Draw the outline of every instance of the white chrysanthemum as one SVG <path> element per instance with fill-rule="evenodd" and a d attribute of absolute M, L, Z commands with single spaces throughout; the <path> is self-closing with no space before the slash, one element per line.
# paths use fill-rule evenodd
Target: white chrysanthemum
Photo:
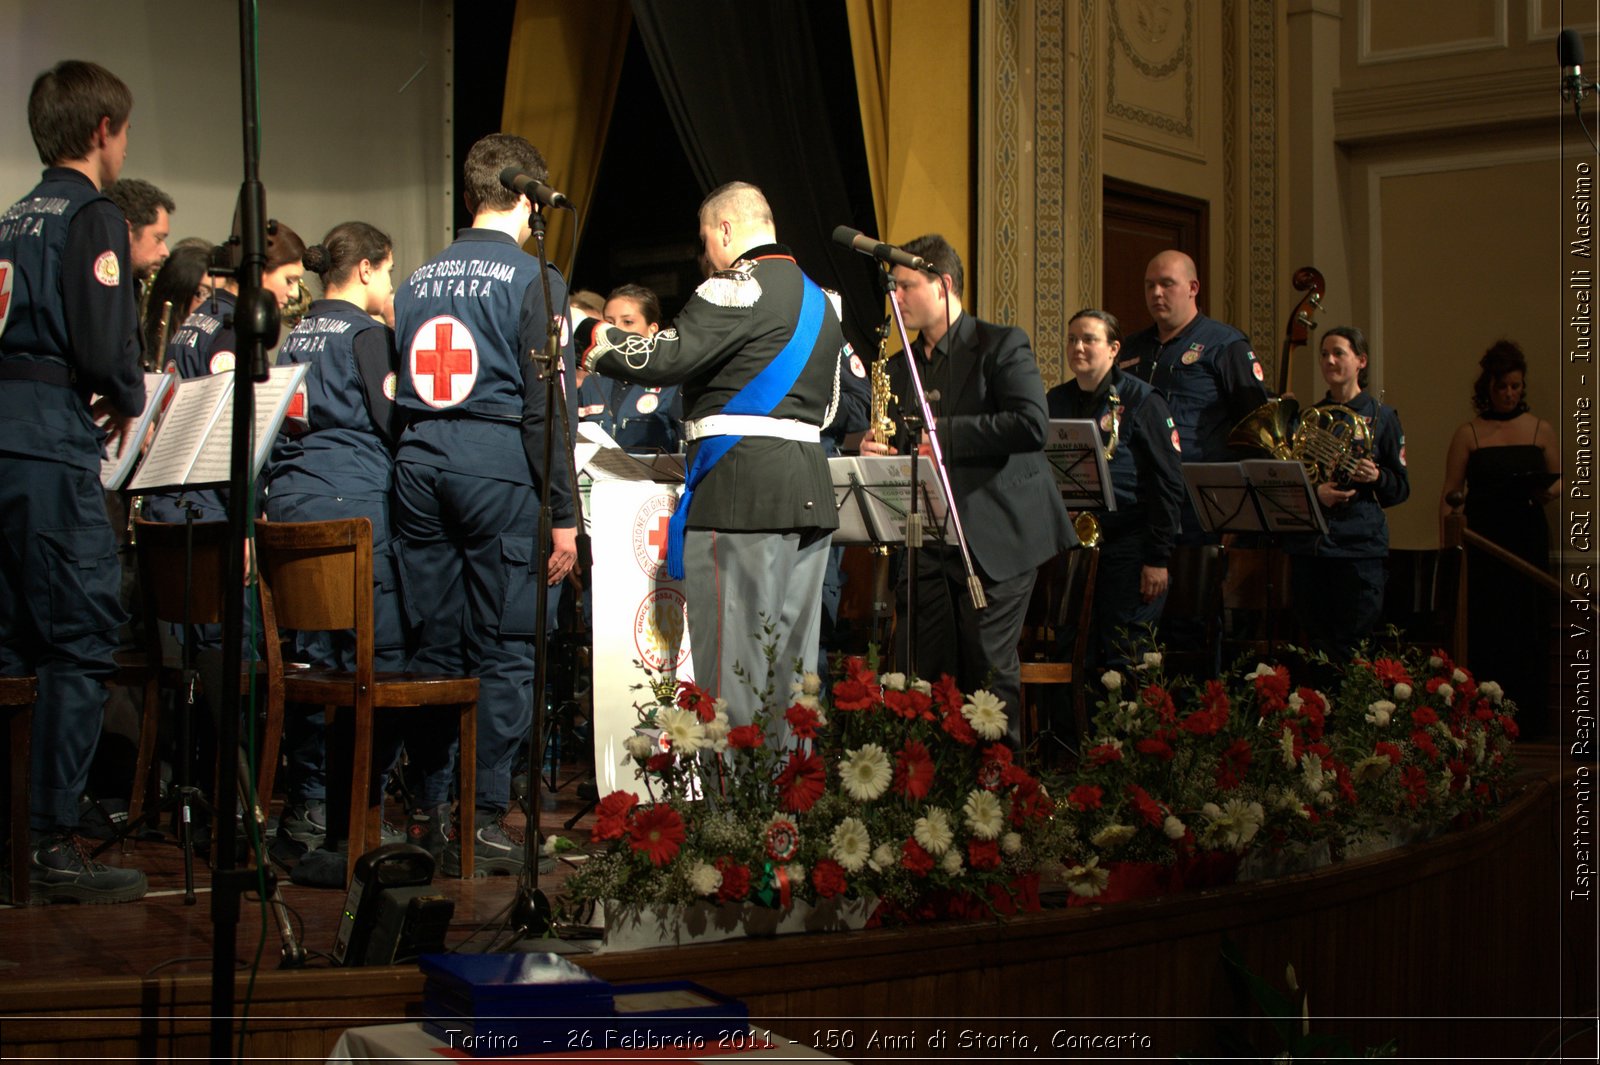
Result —
<path fill-rule="evenodd" d="M 1465 683 L 1469 679 L 1467 674 L 1462 670 L 1458 668 L 1452 671 L 1451 677 L 1452 681 L 1458 685 Z"/>
<path fill-rule="evenodd" d="M 1109 880 L 1109 872 L 1098 867 L 1098 856 L 1090 858 L 1081 865 L 1075 865 L 1065 870 L 1064 876 L 1068 886 L 1072 893 L 1081 897 L 1096 897 L 1103 892 Z"/>
<path fill-rule="evenodd" d="M 929 806 L 925 810 L 924 816 L 918 818 L 913 827 L 913 837 L 930 855 L 939 856 L 949 849 L 954 839 L 948 813 L 942 808 Z"/>
<path fill-rule="evenodd" d="M 1435 670 L 1440 669 L 1444 664 L 1443 659 L 1437 655 L 1433 655 L 1428 658 L 1427 662 L 1428 668 Z"/>
<path fill-rule="evenodd" d="M 1411 697 L 1413 692 L 1412 686 L 1404 682 L 1400 682 L 1395 684 L 1393 691 L 1394 696 L 1397 701 L 1403 702 Z"/>
<path fill-rule="evenodd" d="M 1454 694 L 1454 690 L 1450 684 L 1441 684 L 1436 690 L 1439 697 L 1447 703 L 1453 699 Z"/>
<path fill-rule="evenodd" d="M 1214 803 L 1206 803 L 1201 810 L 1210 822 L 1202 834 L 1202 842 L 1241 853 L 1259 830 L 1264 820 L 1265 814 L 1260 802 L 1248 802 L 1235 798 L 1231 798 L 1221 807 Z"/>
<path fill-rule="evenodd" d="M 1132 826 L 1113 822 L 1106 825 L 1091 836 L 1090 841 L 1095 847 L 1105 850 L 1112 850 L 1124 844 L 1135 835 L 1137 830 Z"/>
<path fill-rule="evenodd" d="M 1005 814 L 1000 801 L 996 794 L 985 789 L 975 789 L 969 793 L 963 807 L 966 823 L 973 836 L 979 839 L 990 840 L 997 838 L 1004 823 Z"/>
<path fill-rule="evenodd" d="M 906 690 L 908 678 L 904 672 L 882 673 L 879 678 L 883 688 L 891 691 L 902 692 Z"/>
<path fill-rule="evenodd" d="M 1291 769 L 1295 767 L 1294 742 L 1295 738 L 1292 730 L 1286 726 L 1281 733 L 1279 741 L 1280 750 L 1285 767 Z"/>
<path fill-rule="evenodd" d="M 1013 856 L 1021 852 L 1023 843 L 1021 835 L 1016 832 L 1007 832 L 1001 837 L 1000 846 L 1003 853 L 1009 856 Z"/>
<path fill-rule="evenodd" d="M 815 712 L 820 710 L 821 703 L 819 696 L 802 692 L 795 693 L 792 700 L 793 703 Z"/>
<path fill-rule="evenodd" d="M 1169 814 L 1165 818 L 1163 824 L 1163 833 L 1167 838 L 1175 841 L 1183 839 L 1188 830 L 1184 822 L 1175 816 Z"/>
<path fill-rule="evenodd" d="M 892 781 L 892 768 L 886 753 L 880 746 L 868 743 L 853 751 L 849 751 L 839 765 L 842 786 L 851 797 L 859 801 L 874 801 L 884 794 Z"/>
<path fill-rule="evenodd" d="M 918 679 L 910 682 L 909 689 L 925 695 L 932 696 L 932 682 L 922 679 Z"/>
<path fill-rule="evenodd" d="M 696 862 L 689 870 L 689 879 L 692 890 L 697 894 L 703 896 L 709 896 L 717 892 L 722 884 L 723 876 L 721 872 L 712 865 L 702 862 Z"/>
<path fill-rule="evenodd" d="M 964 872 L 964 862 L 963 857 L 959 849 L 953 848 L 946 852 L 941 860 L 941 867 L 945 874 L 951 877 L 961 876 Z"/>
<path fill-rule="evenodd" d="M 1307 792 L 1314 795 L 1322 791 L 1326 783 L 1327 775 L 1324 770 L 1321 756 L 1314 753 L 1307 753 L 1301 760 L 1301 768 L 1302 776 Z"/>
<path fill-rule="evenodd" d="M 812 672 L 805 672 L 801 681 L 801 690 L 805 694 L 814 696 L 820 694 L 822 686 L 822 682 L 819 674 Z"/>
<path fill-rule="evenodd" d="M 1396 708 L 1395 704 L 1387 700 L 1377 700 L 1368 705 L 1368 713 L 1364 716 L 1367 721 L 1380 727 L 1387 727 Z"/>
<path fill-rule="evenodd" d="M 1123 678 L 1119 672 L 1113 670 L 1105 672 L 1100 679 L 1102 686 L 1109 692 L 1115 692 L 1121 689 L 1123 682 Z"/>
<path fill-rule="evenodd" d="M 634 734 L 627 737 L 623 742 L 624 750 L 631 758 L 641 761 L 648 759 L 654 752 L 656 746 L 650 737 L 640 734 Z"/>
<path fill-rule="evenodd" d="M 719 750 L 725 749 L 727 735 L 732 726 L 728 715 L 725 711 L 717 710 L 712 721 L 704 725 L 707 741 Z"/>
<path fill-rule="evenodd" d="M 998 740 L 1006 734 L 1007 721 L 1003 703 L 998 696 L 986 690 L 980 689 L 971 695 L 968 702 L 962 707 L 962 713 L 979 737 L 988 741 Z"/>
<path fill-rule="evenodd" d="M 1374 754 L 1365 757 L 1356 762 L 1351 768 L 1352 777 L 1358 783 L 1366 783 L 1379 779 L 1387 773 L 1392 767 L 1389 759 L 1386 755 Z"/>
<path fill-rule="evenodd" d="M 730 705 L 727 699 L 722 697 L 718 697 L 713 700 L 712 708 L 714 715 L 719 714 L 726 716 L 729 709 Z"/>
<path fill-rule="evenodd" d="M 670 748 L 676 755 L 688 757 L 707 745 L 706 728 L 694 711 L 670 708 L 658 712 L 657 724 L 670 741 Z"/>
<path fill-rule="evenodd" d="M 1141 666 L 1145 668 L 1157 668 L 1161 666 L 1163 659 L 1163 655 L 1159 652 L 1152 651 L 1143 653 Z"/>
<path fill-rule="evenodd" d="M 868 863 L 871 869 L 876 872 L 882 872 L 896 866 L 898 862 L 899 852 L 893 844 L 885 842 L 878 845 L 873 851 Z"/>
<path fill-rule="evenodd" d="M 1304 705 L 1304 701 L 1297 690 L 1291 692 L 1287 699 L 1286 704 L 1289 709 L 1297 711 Z"/>
<path fill-rule="evenodd" d="M 1255 668 L 1252 672 L 1246 674 L 1246 679 L 1251 679 L 1257 677 L 1269 677 L 1274 675 L 1275 671 L 1273 667 L 1263 662 L 1258 662 Z"/>
<path fill-rule="evenodd" d="M 849 873 L 859 872 L 873 855 L 869 833 L 864 823 L 855 817 L 846 817 L 836 825 L 830 839 L 829 854 Z"/>
<path fill-rule="evenodd" d="M 1481 765 L 1486 755 L 1487 743 L 1487 735 L 1481 730 L 1474 730 L 1470 736 L 1470 745 L 1473 756 L 1473 764 Z"/>
<path fill-rule="evenodd" d="M 1493 681 L 1486 681 L 1478 686 L 1479 693 L 1490 700 L 1493 705 L 1500 705 L 1504 697 L 1504 693 L 1501 685 Z"/>

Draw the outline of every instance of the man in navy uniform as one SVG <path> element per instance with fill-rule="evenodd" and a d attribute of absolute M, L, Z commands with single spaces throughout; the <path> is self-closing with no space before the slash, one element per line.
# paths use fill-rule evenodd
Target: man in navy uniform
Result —
<path fill-rule="evenodd" d="M 33 898 L 45 901 L 123 902 L 143 897 L 147 880 L 138 870 L 112 868 L 86 859 L 72 838 L 91 760 L 98 743 L 118 626 L 124 621 L 115 537 L 107 519 L 99 476 L 103 445 L 119 454 L 144 403 L 127 222 L 118 207 L 99 191 L 118 177 L 126 155 L 132 93 L 114 74 L 90 62 L 64 61 L 35 79 L 29 101 L 29 124 L 45 170 L 41 184 L 0 217 L 0 528 L 0 674 L 38 676 L 38 697 L 33 722 L 30 810 L 30 881 Z"/>
<path fill-rule="evenodd" d="M 918 554 L 915 662 L 899 664 L 930 680 L 951 671 L 965 693 L 985 687 L 1003 702 L 1013 745 L 1021 742 L 1019 638 L 1040 565 L 1077 542 L 1043 449 L 1048 429 L 1045 392 L 1029 338 L 1022 329 L 985 322 L 963 312 L 964 271 L 957 252 L 941 235 L 930 234 L 908 242 L 904 249 L 931 262 L 938 276 L 897 266 L 891 272 L 907 328 L 920 331 L 912 349 L 935 420 L 957 510 L 988 605 L 976 610 L 967 589 L 966 571 L 951 528 L 941 544 L 927 544 Z M 914 391 L 904 356 L 889 362 L 892 391 L 899 399 L 898 414 L 908 413 Z M 869 434 L 862 453 L 916 453 L 921 441 L 902 426 L 891 446 Z M 902 569 L 897 594 L 904 610 L 909 575 Z M 895 647 L 903 659 L 904 640 L 896 638 Z"/>
<path fill-rule="evenodd" d="M 1147 266 L 1144 281 L 1145 304 L 1155 324 L 1127 338 L 1117 365 L 1153 386 L 1165 400 L 1177 429 L 1183 462 L 1218 462 L 1230 460 L 1227 438 L 1234 425 L 1268 399 L 1262 367 L 1254 355 L 1248 338 L 1238 329 L 1200 314 L 1197 302 L 1200 285 L 1193 259 L 1178 250 L 1163 250 Z M 1183 542 L 1204 540 L 1187 493 L 1183 500 Z"/>
<path fill-rule="evenodd" d="M 131 272 L 140 285 L 148 285 L 169 255 L 170 216 L 176 209 L 174 199 L 149 182 L 134 178 L 124 178 L 107 187 L 104 192 L 124 212 L 130 232 L 130 250 Z"/>
<path fill-rule="evenodd" d="M 532 723 L 537 580 L 555 584 L 565 578 L 576 558 L 575 517 L 567 458 L 572 442 L 557 430 L 553 469 L 544 466 L 545 397 L 545 385 L 530 354 L 543 349 L 550 320 L 536 260 L 519 247 L 531 235 L 531 201 L 501 185 L 498 175 L 511 166 L 545 181 L 547 168 L 542 155 L 522 137 L 494 133 L 475 142 L 464 164 L 464 194 L 474 225 L 397 288 L 395 304 L 400 361 L 397 402 L 407 423 L 395 458 L 392 518 L 400 560 L 402 592 L 412 622 L 421 625 L 412 670 L 479 676 L 477 775 L 478 825 L 460 827 L 476 833 L 476 873 L 516 873 L 522 868 L 522 849 L 504 825 L 517 746 Z M 407 744 L 423 775 L 420 813 L 441 814 L 448 801 L 453 749 L 448 739 L 426 744 L 412 734 Z M 540 493 L 549 483 L 555 539 L 545 572 L 537 572 Z M 549 280 L 554 307 L 567 307 L 566 283 L 552 270 Z M 444 872 L 459 875 L 459 838 L 444 853 Z M 571 381 L 570 337 L 563 337 L 562 354 Z"/>
<path fill-rule="evenodd" d="M 766 645 L 775 641 L 775 690 L 780 701 L 788 696 L 791 667 L 816 668 L 821 590 L 837 513 L 819 431 L 829 421 L 844 340 L 838 311 L 821 288 L 805 276 L 786 247 L 777 244 L 772 211 L 759 188 L 737 181 L 713 190 L 699 209 L 700 235 L 711 272 L 670 328 L 646 338 L 586 319 L 577 333 L 586 368 L 614 378 L 650 385 L 682 383 L 689 468 L 685 491 L 669 527 L 668 574 L 689 581 L 688 616 L 695 680 L 727 703 L 731 725 L 750 724 L 767 681 Z"/>

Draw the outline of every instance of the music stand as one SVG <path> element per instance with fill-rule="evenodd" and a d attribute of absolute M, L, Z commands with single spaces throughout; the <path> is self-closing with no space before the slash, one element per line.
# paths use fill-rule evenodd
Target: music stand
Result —
<path fill-rule="evenodd" d="M 1064 503 L 1069 510 L 1097 510 L 1116 511 L 1115 500 L 1107 462 L 1095 422 L 1091 419 L 1052 419 L 1049 423 L 1044 451 Z"/>

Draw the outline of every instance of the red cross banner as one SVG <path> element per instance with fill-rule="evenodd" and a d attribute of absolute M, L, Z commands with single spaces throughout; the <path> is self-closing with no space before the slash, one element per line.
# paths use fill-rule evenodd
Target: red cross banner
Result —
<path fill-rule="evenodd" d="M 408 360 L 408 367 L 413 386 L 422 402 L 437 409 L 453 407 L 471 396 L 479 368 L 479 356 L 473 336 L 464 323 L 452 316 L 441 315 L 424 322 L 412 340 Z"/>

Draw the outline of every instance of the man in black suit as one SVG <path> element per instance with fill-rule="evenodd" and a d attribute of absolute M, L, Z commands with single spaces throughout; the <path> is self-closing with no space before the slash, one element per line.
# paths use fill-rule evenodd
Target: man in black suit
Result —
<path fill-rule="evenodd" d="M 690 471 L 670 532 L 666 571 L 688 583 L 687 613 L 696 683 L 727 702 L 731 725 L 750 724 L 767 681 L 766 644 L 775 643 L 775 697 L 781 702 L 790 692 L 789 668 L 798 661 L 807 672 L 816 669 L 823 580 L 838 513 L 820 435 L 832 419 L 840 390 L 842 327 L 834 300 L 805 275 L 787 248 L 777 243 L 771 208 L 757 186 L 738 181 L 713 190 L 700 209 L 700 236 L 711 273 L 670 327 L 648 338 L 585 320 L 575 332 L 583 364 L 589 371 L 644 385 L 682 384 Z M 768 725 L 776 741 L 785 732 L 781 717 Z"/>
<path fill-rule="evenodd" d="M 927 680 L 951 672 L 965 693 L 984 687 L 1004 701 L 1011 741 L 1021 741 L 1018 641 L 1039 565 L 1077 542 L 1044 453 L 1048 422 L 1044 388 L 1028 336 L 1021 329 L 985 322 L 962 312 L 962 261 L 944 237 L 929 234 L 907 243 L 904 249 L 931 262 L 939 276 L 896 266 L 892 278 L 907 328 L 920 331 L 912 347 L 931 408 L 959 514 L 988 605 L 975 610 L 968 593 L 965 569 L 951 528 L 935 543 L 926 544 L 918 556 L 914 671 Z M 897 416 L 916 412 L 909 370 L 903 356 L 890 362 L 891 389 L 898 400 Z M 864 454 L 909 453 L 924 444 L 901 424 L 892 446 L 868 436 L 861 447 Z M 907 574 L 902 570 L 898 593 L 903 620 Z M 904 639 L 896 638 L 895 647 L 903 659 Z"/>

